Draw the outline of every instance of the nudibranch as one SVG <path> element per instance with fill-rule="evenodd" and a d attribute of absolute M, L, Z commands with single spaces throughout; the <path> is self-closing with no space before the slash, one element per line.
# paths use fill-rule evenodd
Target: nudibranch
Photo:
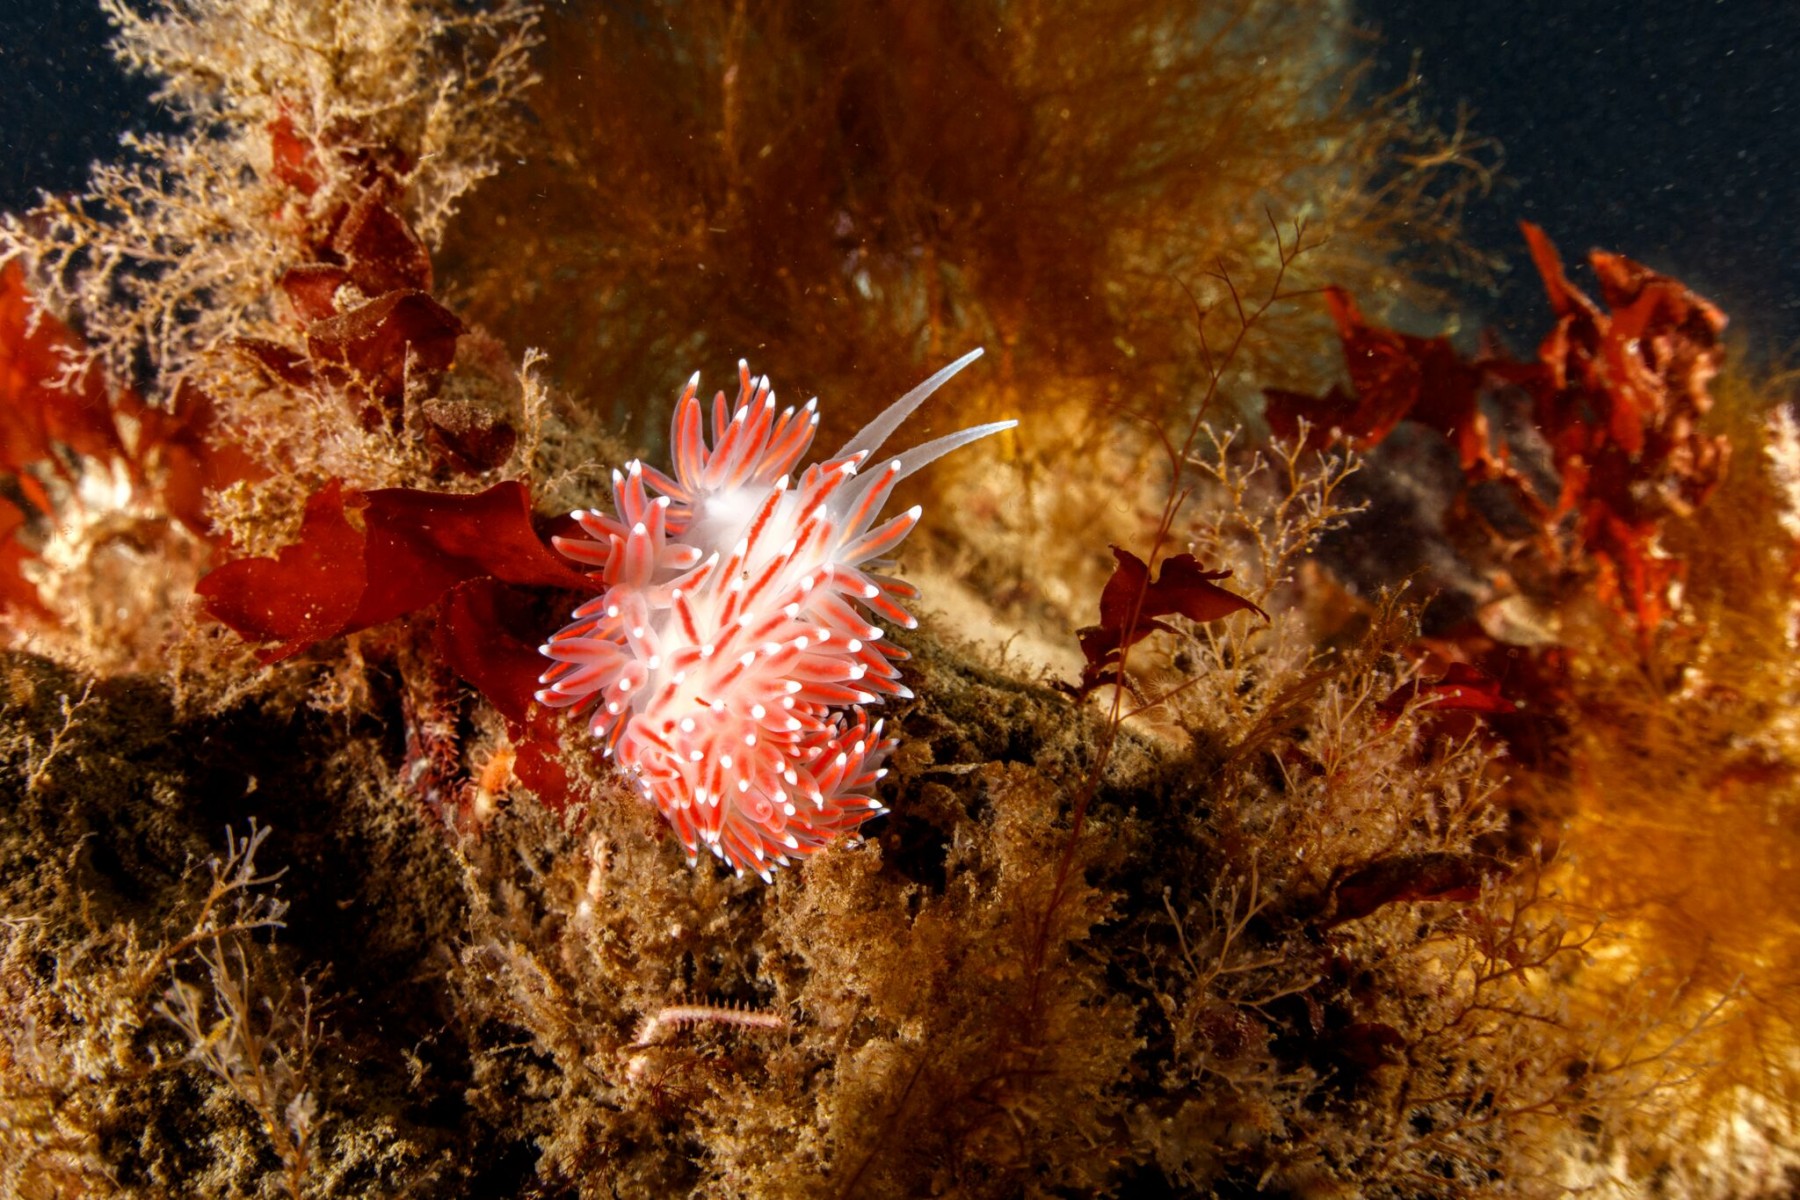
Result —
<path fill-rule="evenodd" d="M 944 367 L 882 412 L 836 453 L 792 476 L 818 429 L 817 401 L 778 412 L 770 383 L 740 362 L 736 403 L 715 395 L 709 446 L 696 372 L 681 393 L 671 424 L 672 475 L 635 461 L 612 475 L 614 515 L 586 509 L 571 514 L 587 536 L 555 539 L 560 553 L 591 570 L 599 591 L 540 650 L 555 663 L 540 678 L 539 702 L 558 707 L 594 706 L 587 727 L 673 827 L 693 864 L 703 846 L 737 870 L 762 876 L 853 831 L 883 808 L 873 791 L 895 742 L 865 707 L 910 695 L 896 665 L 907 657 L 865 613 L 913 629 L 904 605 L 918 591 L 893 575 L 890 555 L 921 518 L 918 507 L 876 524 L 897 483 L 941 456 L 1017 422 L 984 424 L 925 443 L 870 468 L 870 458 L 917 407 L 982 352 L 978 349 Z"/>

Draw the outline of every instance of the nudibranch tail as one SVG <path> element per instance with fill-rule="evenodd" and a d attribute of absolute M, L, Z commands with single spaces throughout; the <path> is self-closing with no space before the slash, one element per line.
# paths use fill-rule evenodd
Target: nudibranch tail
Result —
<path fill-rule="evenodd" d="M 892 404 L 833 455 L 794 474 L 818 430 L 816 402 L 779 410 L 771 384 L 740 362 L 737 398 L 715 395 L 709 416 L 701 406 L 697 373 L 678 397 L 670 428 L 672 475 L 634 462 L 613 474 L 614 513 L 574 512 L 585 538 L 556 538 L 557 549 L 590 571 L 599 589 L 540 650 L 554 664 L 540 676 L 539 702 L 580 710 L 592 705 L 587 727 L 674 827 L 693 863 L 704 848 L 734 867 L 769 879 L 772 870 L 852 832 L 883 807 L 872 793 L 895 742 L 865 711 L 888 698 L 910 698 L 896 665 L 907 657 L 865 613 L 910 628 L 917 624 L 904 606 L 918 591 L 892 576 L 891 554 L 921 518 L 918 507 L 880 523 L 881 511 L 900 480 L 963 445 L 1016 425 L 1010 420 L 966 429 L 871 465 L 872 455 L 933 392 L 981 354 L 979 348 L 945 367 Z"/>

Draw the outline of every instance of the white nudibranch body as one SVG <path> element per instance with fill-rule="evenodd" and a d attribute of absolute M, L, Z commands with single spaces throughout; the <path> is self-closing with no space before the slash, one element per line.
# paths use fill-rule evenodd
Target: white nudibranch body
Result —
<path fill-rule="evenodd" d="M 921 518 L 917 507 L 876 525 L 896 483 L 944 454 L 1017 423 L 1010 420 L 966 429 L 885 459 L 873 455 L 913 410 L 982 352 L 978 349 L 940 370 L 883 412 L 833 455 L 791 476 L 817 432 L 816 402 L 778 412 L 771 386 L 740 361 L 738 398 L 714 397 L 709 446 L 695 374 L 679 398 L 671 425 L 672 475 L 634 461 L 613 474 L 614 515 L 587 510 L 572 513 L 588 537 L 555 539 L 561 553 L 591 570 L 599 590 L 540 650 L 555 663 L 540 678 L 539 702 L 560 707 L 593 706 L 588 728 L 672 825 L 693 862 L 704 847 L 735 868 L 769 878 L 772 868 L 811 853 L 884 809 L 872 792 L 895 741 L 867 719 L 866 706 L 910 696 L 895 665 L 907 657 L 866 614 L 910 628 L 917 624 L 901 604 L 918 593 L 893 575 L 888 557 Z"/>

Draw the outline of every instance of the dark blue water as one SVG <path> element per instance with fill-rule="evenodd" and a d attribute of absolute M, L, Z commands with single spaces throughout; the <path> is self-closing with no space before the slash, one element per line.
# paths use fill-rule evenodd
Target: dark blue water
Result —
<path fill-rule="evenodd" d="M 18 212 L 34 205 L 39 191 L 66 192 L 80 188 L 92 161 L 116 157 L 119 134 L 126 129 L 165 128 L 149 100 L 151 86 L 142 78 L 126 76 L 104 48 L 112 29 L 93 0 L 0 0 L 0 139 L 0 210 Z"/>
<path fill-rule="evenodd" d="M 1618 251 L 1673 274 L 1716 301 L 1767 350 L 1800 344 L 1800 5 L 1794 0 L 1363 0 L 1362 11 L 1386 36 L 1379 58 L 1385 83 L 1401 81 L 1416 51 L 1430 108 L 1447 124 L 1460 100 L 1475 108 L 1474 127 L 1504 143 L 1507 184 L 1469 214 L 1469 233 L 1478 244 L 1509 252 L 1514 268 L 1492 299 L 1492 315 L 1516 340 L 1528 344 L 1543 327 L 1537 280 L 1516 238 L 1518 220 L 1542 224 L 1571 261 L 1594 245 Z"/>

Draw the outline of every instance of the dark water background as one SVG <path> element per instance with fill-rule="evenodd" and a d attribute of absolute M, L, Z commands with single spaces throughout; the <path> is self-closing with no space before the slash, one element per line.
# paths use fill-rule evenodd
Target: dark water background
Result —
<path fill-rule="evenodd" d="M 31 206 L 40 190 L 63 193 L 81 187 L 91 161 L 114 158 L 121 131 L 168 128 L 150 101 L 150 84 L 121 70 L 105 48 L 113 30 L 93 0 L 0 0 L 0 161 L 0 210 L 18 212 Z"/>
<path fill-rule="evenodd" d="M 1474 244 L 1506 254 L 1513 267 L 1491 292 L 1471 296 L 1470 304 L 1521 348 L 1533 342 L 1544 325 L 1538 287 L 1516 235 L 1519 219 L 1541 223 L 1572 260 L 1594 245 L 1614 249 L 1678 276 L 1719 302 L 1766 353 L 1800 345 L 1800 0 L 1362 0 L 1361 18 L 1378 30 L 1376 86 L 1396 85 L 1416 56 L 1425 79 L 1427 110 L 1447 124 L 1461 101 L 1475 109 L 1474 128 L 1504 144 L 1506 182 L 1468 215 Z M 91 0 L 0 0 L 0 59 L 7 85 L 0 89 L 0 210 L 28 208 L 39 189 L 78 188 L 92 159 L 112 157 L 119 130 L 159 125 L 144 81 L 124 76 L 103 49 L 110 29 Z"/>
<path fill-rule="evenodd" d="M 1492 299 L 1490 317 L 1516 341 L 1542 330 L 1541 293 L 1516 233 L 1518 220 L 1543 225 L 1570 260 L 1596 246 L 1618 251 L 1676 276 L 1715 300 L 1769 352 L 1800 348 L 1800 23 L 1800 2 L 1789 0 L 1488 0 L 1363 0 L 1359 11 L 1382 32 L 1379 77 L 1391 86 L 1401 81 L 1416 52 L 1425 81 L 1428 107 L 1442 124 L 1452 120 L 1459 100 L 1474 108 L 1473 128 L 1503 142 L 1507 183 L 1467 216 L 1473 242 L 1507 253 L 1513 268 Z"/>

